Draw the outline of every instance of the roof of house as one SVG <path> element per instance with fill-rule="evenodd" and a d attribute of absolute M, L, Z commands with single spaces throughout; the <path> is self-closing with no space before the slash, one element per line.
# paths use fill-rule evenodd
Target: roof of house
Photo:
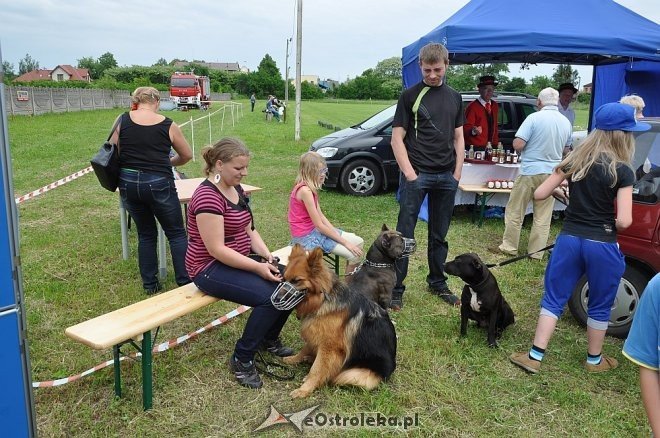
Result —
<path fill-rule="evenodd" d="M 89 70 L 86 68 L 76 68 L 70 65 L 59 65 L 53 69 L 54 72 L 58 67 L 65 71 L 70 77 L 70 80 L 88 80 L 89 76 Z"/>
<path fill-rule="evenodd" d="M 66 72 L 70 76 L 70 80 L 74 80 L 89 81 L 89 70 L 85 68 L 76 68 L 70 65 L 59 65 L 52 69 L 41 69 L 33 70 L 17 77 L 14 81 L 19 82 L 28 82 L 42 80 L 52 80 L 51 73 L 59 68 Z"/>
<path fill-rule="evenodd" d="M 14 79 L 14 81 L 19 82 L 28 82 L 42 80 L 51 80 L 50 76 L 51 70 L 47 69 L 37 69 L 23 74 Z"/>

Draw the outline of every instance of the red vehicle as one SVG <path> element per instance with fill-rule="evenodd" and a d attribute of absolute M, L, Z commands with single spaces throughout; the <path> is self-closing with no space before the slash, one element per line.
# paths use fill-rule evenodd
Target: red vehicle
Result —
<path fill-rule="evenodd" d="M 200 76 L 196 75 L 192 72 L 176 72 L 171 76 L 170 89 L 170 99 L 179 107 L 195 107 L 199 109 L 206 109 L 210 103 L 210 79 L 206 76 Z"/>
<path fill-rule="evenodd" d="M 636 143 L 633 166 L 637 171 L 638 180 L 633 187 L 633 224 L 628 228 L 618 233 L 618 241 L 620 248 L 626 259 L 626 268 L 617 293 L 612 309 L 607 333 L 613 337 L 626 338 L 642 293 L 648 282 L 660 269 L 660 118 L 647 118 L 642 121 L 652 124 L 652 129 L 646 132 L 635 133 Z M 584 277 L 577 285 L 569 302 L 569 307 L 573 315 L 582 325 L 586 325 L 589 286 Z"/>

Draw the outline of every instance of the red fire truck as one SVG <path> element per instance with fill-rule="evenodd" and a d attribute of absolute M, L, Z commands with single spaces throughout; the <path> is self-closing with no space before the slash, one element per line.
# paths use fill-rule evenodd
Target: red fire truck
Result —
<path fill-rule="evenodd" d="M 179 107 L 195 107 L 200 109 L 204 109 L 208 107 L 210 103 L 210 79 L 206 76 L 200 76 L 196 75 L 192 72 L 176 72 L 171 76 L 170 89 L 170 99 Z"/>

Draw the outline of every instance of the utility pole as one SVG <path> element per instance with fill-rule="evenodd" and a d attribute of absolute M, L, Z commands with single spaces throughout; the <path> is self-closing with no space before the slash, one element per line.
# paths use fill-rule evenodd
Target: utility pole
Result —
<path fill-rule="evenodd" d="M 289 77 L 289 69 L 288 65 L 289 51 L 289 44 L 292 40 L 292 38 L 287 38 L 286 42 L 287 44 L 286 48 L 285 67 L 285 94 L 284 101 L 285 99 L 285 104 L 288 104 L 288 100 L 289 94 L 288 95 Z"/>
<path fill-rule="evenodd" d="M 295 92 L 296 106 L 295 129 L 295 141 L 299 141 L 301 137 L 300 135 L 301 121 L 301 61 L 302 39 L 302 0 L 297 0 L 297 29 L 296 60 L 296 69 Z"/>

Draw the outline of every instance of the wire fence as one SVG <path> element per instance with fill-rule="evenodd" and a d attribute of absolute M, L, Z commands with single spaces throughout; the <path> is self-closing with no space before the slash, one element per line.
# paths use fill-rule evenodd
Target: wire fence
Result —
<path fill-rule="evenodd" d="M 193 153 L 193 162 L 195 159 L 195 153 L 196 149 L 200 149 L 205 145 L 209 145 L 214 143 L 214 139 L 220 138 L 225 127 L 225 124 L 229 124 L 233 127 L 243 115 L 243 104 L 237 102 L 230 101 L 226 102 L 222 102 L 222 107 L 216 109 L 210 110 L 203 116 L 195 118 L 191 114 L 188 121 L 180 124 L 183 133 L 189 140 Z"/>

